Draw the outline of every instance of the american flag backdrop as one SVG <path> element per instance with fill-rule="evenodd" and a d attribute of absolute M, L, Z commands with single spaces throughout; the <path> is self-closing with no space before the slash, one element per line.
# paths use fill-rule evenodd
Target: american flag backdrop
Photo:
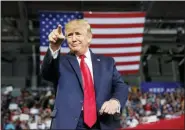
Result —
<path fill-rule="evenodd" d="M 91 26 L 92 30 L 93 36 L 90 47 L 95 54 L 102 54 L 106 56 L 110 56 L 114 58 L 116 62 L 116 66 L 118 70 L 121 74 L 134 74 L 138 72 L 139 68 L 143 37 L 145 18 L 145 12 L 41 12 L 40 15 L 40 62 L 42 63 L 45 54 L 48 48 L 49 43 L 48 38 L 49 33 L 59 25 L 60 23 L 63 27 L 63 33 L 64 31 L 64 25 L 69 21 L 73 19 L 80 19 L 82 18 L 88 21 Z M 66 40 L 62 46 L 61 53 L 68 53 L 69 49 Z"/>

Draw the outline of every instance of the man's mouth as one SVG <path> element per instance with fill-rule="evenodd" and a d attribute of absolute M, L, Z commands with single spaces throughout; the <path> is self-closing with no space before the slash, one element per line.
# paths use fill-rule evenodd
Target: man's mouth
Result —
<path fill-rule="evenodd" d="M 77 44 L 73 44 L 70 46 L 74 47 L 79 46 Z"/>

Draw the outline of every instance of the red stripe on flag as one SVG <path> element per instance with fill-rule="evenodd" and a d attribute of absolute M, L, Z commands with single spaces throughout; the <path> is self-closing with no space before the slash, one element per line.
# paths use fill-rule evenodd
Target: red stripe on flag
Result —
<path fill-rule="evenodd" d="M 120 74 L 124 75 L 135 74 L 139 72 L 139 70 L 127 70 L 123 71 L 120 71 L 119 70 Z"/>
<path fill-rule="evenodd" d="M 143 37 L 143 34 L 95 34 L 94 33 L 93 38 L 132 38 Z"/>
<path fill-rule="evenodd" d="M 142 24 L 89 24 L 92 26 L 90 27 L 94 29 L 95 28 L 131 28 L 144 27 L 144 23 L 140 23 Z"/>
<path fill-rule="evenodd" d="M 90 48 L 114 48 L 127 47 L 138 47 L 142 46 L 142 43 L 133 43 L 131 44 L 92 44 L 91 43 Z"/>
<path fill-rule="evenodd" d="M 129 65 L 140 64 L 140 62 L 138 61 L 133 61 L 131 62 L 116 62 L 116 65 Z"/>
<path fill-rule="evenodd" d="M 40 52 L 41 57 L 42 55 L 45 56 L 46 54 L 46 52 Z"/>
<path fill-rule="evenodd" d="M 101 54 L 105 56 L 116 57 L 129 56 L 140 56 L 141 54 L 141 52 L 133 52 L 131 53 L 122 53 L 112 54 L 114 53 L 108 54 Z"/>
<path fill-rule="evenodd" d="M 96 13 L 92 12 L 94 13 L 84 12 L 84 18 L 132 18 L 145 17 L 145 13 L 143 12 L 128 13 L 102 13 L 94 12 Z"/>

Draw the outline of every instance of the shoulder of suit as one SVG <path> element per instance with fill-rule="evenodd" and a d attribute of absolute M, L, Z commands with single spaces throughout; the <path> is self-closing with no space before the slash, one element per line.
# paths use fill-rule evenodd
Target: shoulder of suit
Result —
<path fill-rule="evenodd" d="M 60 60 L 65 60 L 66 59 L 68 55 L 66 54 L 60 54 Z"/>
<path fill-rule="evenodd" d="M 101 55 L 99 54 L 95 54 L 97 57 L 98 58 L 101 60 L 109 61 L 110 63 L 110 61 L 113 62 L 114 62 L 114 61 L 113 57 Z"/>

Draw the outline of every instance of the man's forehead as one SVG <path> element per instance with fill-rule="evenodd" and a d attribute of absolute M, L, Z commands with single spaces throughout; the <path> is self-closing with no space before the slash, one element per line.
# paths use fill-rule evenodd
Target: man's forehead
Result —
<path fill-rule="evenodd" d="M 87 29 L 83 26 L 71 26 L 67 28 L 66 31 L 67 33 L 72 32 L 77 32 L 75 31 L 82 32 L 83 32 Z"/>

